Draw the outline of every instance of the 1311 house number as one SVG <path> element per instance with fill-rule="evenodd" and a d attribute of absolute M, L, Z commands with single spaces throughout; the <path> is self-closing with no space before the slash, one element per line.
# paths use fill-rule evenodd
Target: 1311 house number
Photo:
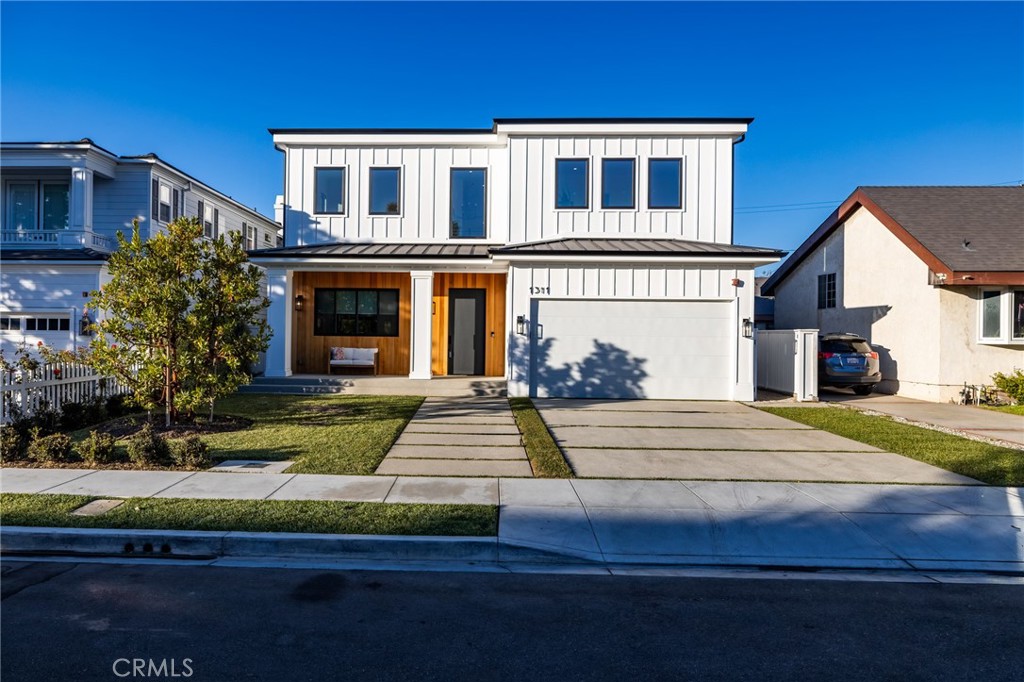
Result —
<path fill-rule="evenodd" d="M 535 295 L 540 294 L 550 294 L 550 286 L 545 286 L 543 287 L 530 287 L 530 292 Z"/>

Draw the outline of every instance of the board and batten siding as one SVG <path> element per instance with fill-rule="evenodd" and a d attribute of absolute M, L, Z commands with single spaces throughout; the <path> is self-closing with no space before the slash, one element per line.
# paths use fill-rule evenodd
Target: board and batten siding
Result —
<path fill-rule="evenodd" d="M 510 243 L 535 241 L 568 234 L 601 235 L 663 235 L 708 242 L 732 243 L 732 222 L 733 142 L 731 137 L 687 137 L 679 136 L 639 137 L 514 137 L 510 137 L 510 211 Z M 601 161 L 605 158 L 636 158 L 636 209 L 601 209 Z M 648 161 L 652 158 L 681 158 L 683 178 L 682 209 L 647 209 Z M 555 209 L 555 161 L 560 158 L 584 158 L 589 160 L 589 209 Z"/>
<path fill-rule="evenodd" d="M 309 245 L 342 241 L 421 242 L 450 241 L 450 169 L 455 168 L 487 168 L 487 238 L 462 240 L 468 242 L 506 243 L 508 232 L 508 172 L 507 149 L 499 146 L 417 146 L 407 147 L 293 147 L 287 151 L 287 211 L 286 246 Z M 370 167 L 400 167 L 400 216 L 369 215 L 369 171 Z M 314 183 L 315 169 L 322 167 L 345 168 L 345 215 L 316 215 L 315 210 Z"/>

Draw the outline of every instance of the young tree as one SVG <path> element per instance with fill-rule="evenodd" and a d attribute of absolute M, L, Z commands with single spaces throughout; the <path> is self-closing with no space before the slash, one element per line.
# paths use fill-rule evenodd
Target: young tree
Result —
<path fill-rule="evenodd" d="M 91 306 L 104 314 L 94 326 L 97 333 L 84 357 L 99 373 L 115 376 L 134 390 L 133 402 L 148 410 L 163 405 L 166 426 L 176 422 L 180 412 L 190 414 L 245 382 L 247 366 L 266 348 L 270 333 L 257 315 L 269 302 L 259 295 L 260 270 L 248 264 L 239 239 L 202 241 L 203 226 L 196 218 L 180 218 L 169 224 L 167 231 L 142 241 L 135 221 L 130 240 L 118 233 L 118 247 L 108 262 L 110 281 L 92 295 Z"/>
<path fill-rule="evenodd" d="M 205 245 L 200 272 L 201 281 L 188 320 L 189 338 L 195 340 L 187 359 L 189 383 L 184 397 L 191 408 L 197 409 L 202 405 L 208 406 L 211 422 L 214 417 L 215 399 L 231 394 L 249 380 L 251 365 L 268 346 L 269 332 L 265 321 L 260 314 L 270 303 L 261 293 L 262 274 L 258 268 L 249 264 L 240 233 L 232 233 L 227 241 L 223 236 Z"/>

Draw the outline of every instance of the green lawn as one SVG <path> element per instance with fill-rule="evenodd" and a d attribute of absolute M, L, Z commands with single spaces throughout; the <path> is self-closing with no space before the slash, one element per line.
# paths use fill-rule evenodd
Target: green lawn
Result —
<path fill-rule="evenodd" d="M 89 517 L 71 516 L 69 512 L 96 498 L 86 496 L 0 493 L 0 522 L 6 526 L 24 526 L 179 530 L 226 530 L 269 532 L 404 535 L 493 536 L 497 533 L 497 507 L 485 505 L 399 504 L 328 501 L 173 499 L 130 498 L 118 507 L 102 515 Z"/>
<path fill-rule="evenodd" d="M 997 411 L 1011 414 L 1024 416 L 1024 405 L 1001 405 L 999 406 L 981 406 L 986 409 Z"/>
<path fill-rule="evenodd" d="M 800 408 L 780 407 L 760 407 L 764 411 L 920 461 L 994 485 L 1007 486 L 1024 486 L 1024 451 L 997 446 L 895 421 L 887 417 L 868 415 L 854 410 L 835 407 Z"/>
<path fill-rule="evenodd" d="M 306 396 L 239 394 L 217 402 L 216 413 L 247 417 L 256 421 L 249 430 L 204 435 L 216 460 L 237 459 L 276 460 L 292 459 L 296 462 L 287 472 L 294 473 L 369 475 L 373 473 L 424 399 L 417 397 L 395 396 Z"/>
<path fill-rule="evenodd" d="M 535 478 L 572 478 L 573 473 L 538 412 L 529 398 L 511 398 L 509 402 L 517 425 L 523 437 L 523 441 Z"/>

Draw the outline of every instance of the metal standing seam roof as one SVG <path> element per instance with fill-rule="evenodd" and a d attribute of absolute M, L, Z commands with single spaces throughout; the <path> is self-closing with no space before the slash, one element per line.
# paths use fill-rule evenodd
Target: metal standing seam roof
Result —
<path fill-rule="evenodd" d="M 0 260 L 9 261 L 69 261 L 100 262 L 105 261 L 109 258 L 109 254 L 86 248 L 80 249 L 39 249 L 31 248 L 27 249 L 9 248 L 2 248 L 0 252 Z"/>
<path fill-rule="evenodd" d="M 282 247 L 250 251 L 250 256 L 258 259 L 297 258 L 364 258 L 368 259 L 411 258 L 485 259 L 489 257 L 489 247 L 485 244 L 437 244 L 415 243 L 332 243 L 326 244 L 292 247 Z"/>
<path fill-rule="evenodd" d="M 612 238 L 594 237 L 578 238 L 569 237 L 560 239 L 495 247 L 485 244 L 363 243 L 338 243 L 257 250 L 249 252 L 252 257 L 260 259 L 307 258 L 363 258 L 367 259 L 410 258 L 485 259 L 493 255 L 514 255 L 617 256 L 621 257 L 640 256 L 678 256 L 735 257 L 740 256 L 781 257 L 785 252 L 767 248 L 712 243 L 666 238 Z"/>
<path fill-rule="evenodd" d="M 785 252 L 769 248 L 703 242 L 670 238 L 625 238 L 603 237 L 566 237 L 545 241 L 510 245 L 491 249 L 494 254 L 525 255 L 595 255 L 618 256 L 704 256 L 717 257 L 754 256 L 781 257 Z"/>

